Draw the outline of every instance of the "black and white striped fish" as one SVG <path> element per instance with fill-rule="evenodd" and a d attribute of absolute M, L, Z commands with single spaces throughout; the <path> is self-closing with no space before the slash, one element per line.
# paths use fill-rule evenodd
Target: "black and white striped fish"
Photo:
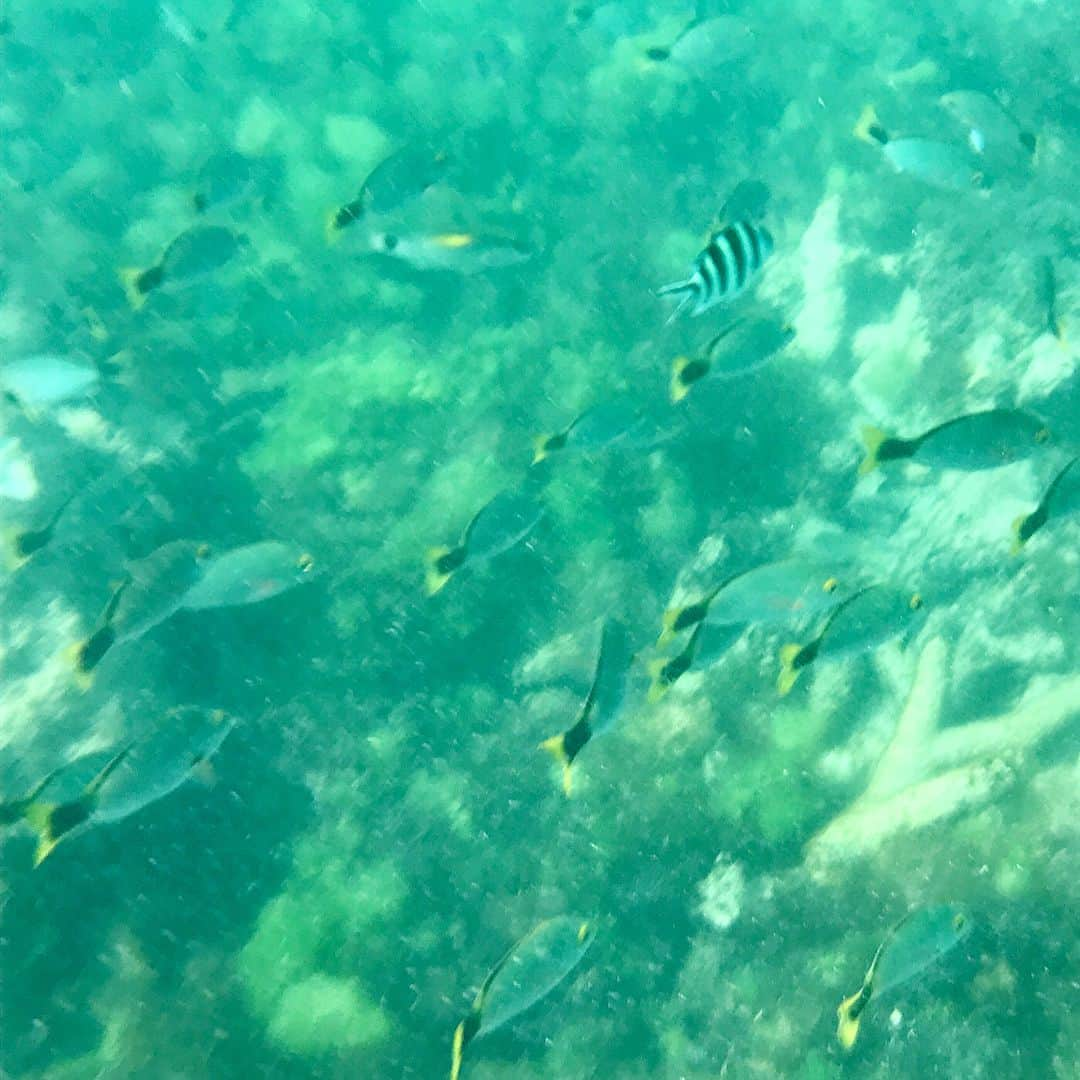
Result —
<path fill-rule="evenodd" d="M 675 296 L 680 301 L 667 321 L 672 321 L 690 305 L 690 315 L 697 316 L 718 303 L 732 299 L 744 289 L 748 282 L 760 269 L 773 248 L 773 238 L 767 229 L 747 221 L 739 221 L 726 226 L 712 235 L 707 245 L 694 261 L 692 273 L 687 279 L 663 286 L 658 291 L 659 296 Z"/>

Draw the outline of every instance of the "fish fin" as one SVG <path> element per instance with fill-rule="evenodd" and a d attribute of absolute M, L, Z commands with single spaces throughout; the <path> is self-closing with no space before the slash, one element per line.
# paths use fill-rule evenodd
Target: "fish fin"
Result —
<path fill-rule="evenodd" d="M 533 440 L 533 455 L 532 464 L 535 465 L 545 460 L 548 454 L 551 435 L 547 434 L 537 435 Z"/>
<path fill-rule="evenodd" d="M 83 657 L 89 639 L 73 643 L 64 648 L 61 654 L 64 663 L 71 668 L 74 681 L 80 690 L 84 692 L 90 689 L 94 680 L 94 675 L 92 669 L 88 669 L 83 666 Z"/>
<path fill-rule="evenodd" d="M 656 648 L 664 648 L 678 635 L 677 624 L 685 609 L 681 607 L 668 609 L 663 613 L 661 621 L 662 630 L 656 641 Z"/>
<path fill-rule="evenodd" d="M 35 868 L 41 865 L 58 844 L 61 838 L 54 835 L 53 830 L 53 815 L 57 806 L 51 803 L 33 803 L 25 809 L 24 818 L 37 835 L 38 840 L 34 856 L 33 864 Z"/>
<path fill-rule="evenodd" d="M 1019 515 L 1012 523 L 1012 531 L 1013 537 L 1010 549 L 1010 554 L 1014 556 L 1019 555 L 1024 547 L 1026 542 L 1022 534 L 1022 530 L 1024 525 L 1028 519 L 1028 515 Z"/>
<path fill-rule="evenodd" d="M 10 573 L 14 573 L 29 561 L 29 556 L 20 554 L 19 539 L 21 532 L 14 529 L 5 529 L 0 535 L 0 545 L 4 567 Z"/>
<path fill-rule="evenodd" d="M 884 145 L 888 143 L 889 139 L 888 135 L 880 123 L 873 104 L 867 104 L 863 108 L 853 130 L 855 137 L 872 145 Z"/>
<path fill-rule="evenodd" d="M 861 436 L 866 448 L 866 457 L 859 466 L 858 473 L 860 477 L 868 474 L 876 469 L 879 465 L 878 455 L 883 444 L 888 438 L 887 433 L 881 429 L 871 425 L 862 427 Z"/>
<path fill-rule="evenodd" d="M 854 1045 L 858 1033 L 861 1017 L 852 1015 L 852 1005 L 862 997 L 863 991 L 860 987 L 860 991 L 843 1000 L 837 1010 L 838 1019 L 837 1036 L 838 1041 L 843 1049 L 848 1050 Z"/>
<path fill-rule="evenodd" d="M 90 306 L 85 306 L 80 312 L 86 320 L 89 332 L 91 336 L 95 341 L 102 342 L 108 338 L 109 333 L 104 323 L 94 308 Z"/>
<path fill-rule="evenodd" d="M 139 288 L 139 282 L 144 272 L 142 268 L 126 267 L 118 269 L 118 277 L 123 287 L 127 301 L 133 310 L 140 310 L 146 303 L 147 294 Z"/>
<path fill-rule="evenodd" d="M 333 246 L 340 240 L 341 228 L 338 224 L 338 218 L 340 211 L 337 209 L 332 209 L 326 212 L 324 223 L 324 235 L 327 246 Z"/>
<path fill-rule="evenodd" d="M 677 356 L 673 362 L 669 391 L 671 403 L 676 404 L 685 398 L 689 391 L 690 384 L 683 382 L 681 376 L 686 367 L 690 364 L 691 360 L 686 356 Z"/>
<path fill-rule="evenodd" d="M 682 281 L 668 284 L 657 289 L 657 297 L 675 296 L 680 299 L 664 324 L 669 326 L 695 299 L 698 291 L 691 278 Z"/>
<path fill-rule="evenodd" d="M 797 643 L 788 643 L 781 648 L 779 654 L 781 669 L 777 679 L 777 688 L 780 696 L 786 696 L 794 686 L 799 674 L 799 670 L 795 665 L 795 660 L 803 648 Z"/>
<path fill-rule="evenodd" d="M 465 1021 L 461 1021 L 455 1030 L 452 1042 L 452 1059 L 450 1075 L 450 1080 L 458 1080 L 461 1069 L 465 1040 Z"/>
<path fill-rule="evenodd" d="M 425 589 L 427 596 L 431 597 L 437 594 L 446 584 L 452 575 L 453 571 L 448 573 L 441 571 L 438 567 L 439 561 L 453 550 L 446 547 L 434 547 L 427 551 L 426 558 Z"/>
<path fill-rule="evenodd" d="M 666 695 L 670 687 L 661 677 L 667 662 L 662 656 L 648 661 L 646 668 L 652 681 L 649 687 L 646 698 L 647 702 L 651 704 L 656 704 Z"/>
<path fill-rule="evenodd" d="M 551 754 L 562 767 L 562 784 L 565 795 L 569 797 L 572 792 L 572 764 L 565 750 L 565 732 L 545 740 L 539 744 L 539 748 Z"/>

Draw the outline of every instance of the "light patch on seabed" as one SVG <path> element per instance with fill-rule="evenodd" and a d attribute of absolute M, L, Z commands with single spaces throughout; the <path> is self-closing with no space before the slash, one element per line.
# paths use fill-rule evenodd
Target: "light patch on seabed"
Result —
<path fill-rule="evenodd" d="M 905 289 L 890 318 L 885 322 L 866 325 L 855 334 L 852 350 L 860 363 L 849 385 L 862 406 L 871 416 L 881 419 L 894 415 L 900 405 L 912 399 L 912 388 L 917 381 L 930 350 L 927 321 L 921 310 L 919 293 L 911 287 Z"/>
<path fill-rule="evenodd" d="M 804 301 L 793 322 L 800 349 L 805 355 L 816 360 L 825 360 L 833 353 L 839 341 L 846 307 L 844 291 L 840 279 L 841 270 L 851 256 L 841 243 L 838 236 L 840 197 L 834 194 L 826 198 L 819 206 L 799 245 L 798 254 Z"/>

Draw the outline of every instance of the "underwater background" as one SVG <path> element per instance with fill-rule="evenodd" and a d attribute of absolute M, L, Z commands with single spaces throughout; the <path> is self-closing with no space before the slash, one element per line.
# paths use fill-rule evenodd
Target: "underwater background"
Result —
<path fill-rule="evenodd" d="M 101 373 L 90 393 L 32 408 L 12 390 L 3 401 L 0 525 L 13 536 L 57 520 L 54 535 L 0 583 L 0 797 L 7 805 L 77 756 L 122 745 L 181 706 L 223 710 L 236 722 L 206 777 L 67 841 L 35 869 L 32 819 L 6 813 L 0 848 L 0 1075 L 10 1078 L 448 1076 L 453 1033 L 498 958 L 542 920 L 573 913 L 595 926 L 594 944 L 547 997 L 466 1050 L 461 1075 L 474 1078 L 1075 1077 L 1080 1073 L 1080 741 L 1080 518 L 1071 502 L 1014 555 L 1010 523 L 1031 511 L 1080 443 L 1080 383 L 1070 325 L 1077 301 L 1080 10 L 1053 2 L 919 4 L 772 2 L 549 4 L 228 0 L 118 3 L 9 0 L 0 12 L 0 365 L 60 354 Z M 654 700 L 636 683 L 618 721 L 579 754 L 569 797 L 540 742 L 573 725 L 590 688 L 602 618 L 628 626 L 644 674 L 665 612 L 733 572 L 795 554 L 834 567 L 840 581 L 885 582 L 923 597 L 926 617 L 906 633 L 808 670 L 785 697 L 775 686 L 781 646 L 810 639 L 821 620 L 755 627 Z M 64 653 L 90 633 L 131 563 L 181 538 L 221 551 L 273 538 L 311 554 L 309 578 L 259 603 L 177 612 L 114 649 L 82 686 Z M 859 478 L 863 426 L 911 436 L 988 408 L 1021 409 L 1043 421 L 1051 439 L 1002 468 L 965 471 L 897 462 Z M 656 289 L 685 276 L 739 183 L 767 184 L 772 253 L 745 293 L 700 315 L 675 317 Z M 854 1047 L 837 1044 L 837 1005 L 857 991 L 883 937 L 911 909 L 962 903 L 972 931 L 919 977 L 869 1008 Z M 795 338 L 768 365 L 669 401 L 672 364 L 758 304 L 792 327 Z M 427 549 L 453 546 L 492 496 L 528 483 L 543 513 L 521 541 L 425 595 Z M 633 401 L 664 435 L 555 454 L 533 467 L 534 439 L 611 400 Z M 446 168 L 328 240 L 326 222 L 398 151 L 433 146 Z M 970 189 L 888 160 L 889 142 L 852 134 L 869 104 L 887 131 L 972 149 Z M 939 99 L 958 89 L 982 93 L 1034 141 L 1027 157 L 948 112 Z M 204 221 L 238 238 L 236 253 L 184 282 L 176 241 Z M 130 304 L 118 270 L 150 267 L 167 280 Z M 691 49 L 686 32 L 716 17 L 718 32 Z M 478 237 L 494 238 L 475 264 L 457 263 Z M 218 175 L 238 154 L 250 172 Z"/>

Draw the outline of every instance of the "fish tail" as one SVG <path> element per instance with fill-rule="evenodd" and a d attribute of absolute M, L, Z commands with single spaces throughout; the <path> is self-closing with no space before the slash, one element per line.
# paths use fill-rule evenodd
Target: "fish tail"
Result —
<path fill-rule="evenodd" d="M 867 104 L 863 108 L 853 130 L 854 137 L 871 144 L 884 145 L 889 142 L 889 136 L 878 120 L 875 108 L 872 104 Z"/>
<path fill-rule="evenodd" d="M 572 792 L 572 762 L 565 748 L 566 733 L 560 733 L 541 742 L 538 748 L 549 753 L 562 766 L 562 784 L 565 795 L 569 797 Z"/>
<path fill-rule="evenodd" d="M 698 295 L 699 288 L 694 279 L 689 278 L 682 281 L 673 283 L 660 287 L 657 291 L 657 297 L 663 297 L 672 296 L 678 298 L 678 302 L 666 321 L 665 325 L 672 323 L 689 305 L 695 301 Z"/>
<path fill-rule="evenodd" d="M 888 438 L 888 434 L 881 429 L 870 425 L 862 427 L 861 436 L 866 449 L 866 457 L 860 465 L 857 473 L 860 477 L 868 474 L 876 469 L 880 464 L 879 455 L 881 448 Z"/>
<path fill-rule="evenodd" d="M 24 553 L 21 546 L 21 538 L 23 534 L 13 529 L 5 529 L 0 535 L 0 549 L 2 549 L 2 558 L 4 566 L 9 573 L 14 573 L 28 561 L 29 556 Z"/>
<path fill-rule="evenodd" d="M 861 1013 L 856 1013 L 854 1007 L 863 996 L 863 989 L 843 1000 L 837 1010 L 838 1019 L 837 1036 L 838 1041 L 843 1049 L 848 1050 L 853 1046 L 857 1038 L 861 1017 Z"/>
<path fill-rule="evenodd" d="M 1010 549 L 1010 553 L 1015 556 L 1020 554 L 1028 538 L 1025 534 L 1025 526 L 1029 520 L 1031 515 L 1019 515 L 1012 523 L 1011 529 L 1013 538 Z"/>
<path fill-rule="evenodd" d="M 551 436 L 547 434 L 537 435 L 533 440 L 533 455 L 532 464 L 535 465 L 545 460 L 550 449 Z"/>
<path fill-rule="evenodd" d="M 690 384 L 683 380 L 682 374 L 691 362 L 690 358 L 686 356 L 677 356 L 673 362 L 669 391 L 671 403 L 676 404 L 682 400 L 689 392 Z"/>
<path fill-rule="evenodd" d="M 446 584 L 450 579 L 454 571 L 446 571 L 441 568 L 445 557 L 453 553 L 453 549 L 446 547 L 435 547 L 429 549 L 426 555 L 425 590 L 429 597 L 436 595 Z"/>
<path fill-rule="evenodd" d="M 648 661 L 647 668 L 651 681 L 647 694 L 648 703 L 655 704 L 662 700 L 670 688 L 670 684 L 663 676 L 667 661 L 661 657 Z"/>
<path fill-rule="evenodd" d="M 133 267 L 125 267 L 118 270 L 118 278 L 123 287 L 127 301 L 133 310 L 140 310 L 146 302 L 147 290 L 142 287 L 143 277 L 145 270 Z"/>
<path fill-rule="evenodd" d="M 657 648 L 664 648 L 675 638 L 680 628 L 679 621 L 686 608 L 668 608 L 662 615 L 661 624 L 662 628 L 656 643 Z"/>
<path fill-rule="evenodd" d="M 803 649 L 798 643 L 789 643 L 780 648 L 779 657 L 781 669 L 777 679 L 777 690 L 781 696 L 786 696 L 794 686 L 798 678 L 800 669 L 796 665 L 796 660 Z"/>
<path fill-rule="evenodd" d="M 56 804 L 32 802 L 25 810 L 24 818 L 37 835 L 37 842 L 33 864 L 35 868 L 41 865 L 57 845 L 61 837 L 55 834 L 54 827 L 54 815 L 57 808 Z"/>
<path fill-rule="evenodd" d="M 450 1080 L 458 1080 L 460 1074 L 465 1043 L 465 1021 L 461 1021 L 455 1030 L 452 1042 L 452 1058 L 450 1076 Z"/>
<path fill-rule="evenodd" d="M 340 240 L 341 226 L 339 222 L 340 214 L 340 210 L 336 209 L 332 209 L 326 212 L 324 223 L 324 234 L 325 240 L 328 246 L 332 246 Z"/>

